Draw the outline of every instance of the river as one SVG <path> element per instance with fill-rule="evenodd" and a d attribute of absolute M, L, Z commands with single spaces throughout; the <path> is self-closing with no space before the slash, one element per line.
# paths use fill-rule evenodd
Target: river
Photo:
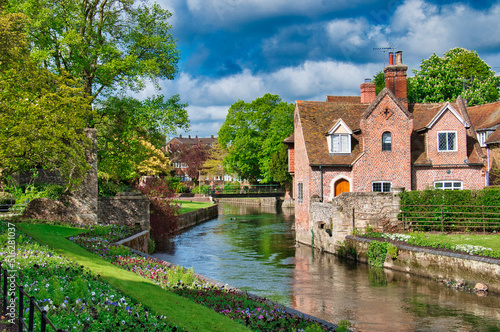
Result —
<path fill-rule="evenodd" d="M 356 331 L 500 331 L 500 295 L 494 294 L 482 297 L 472 293 L 457 291 L 433 280 L 391 270 L 373 268 L 366 265 L 341 259 L 331 254 L 323 253 L 303 245 L 295 247 L 293 227 L 294 219 L 293 210 L 276 212 L 274 208 L 221 204 L 218 218 L 190 229 L 165 242 L 158 244 L 155 257 L 186 267 L 194 267 L 196 272 L 218 281 L 253 293 L 336 324 L 341 320 L 349 320 Z"/>

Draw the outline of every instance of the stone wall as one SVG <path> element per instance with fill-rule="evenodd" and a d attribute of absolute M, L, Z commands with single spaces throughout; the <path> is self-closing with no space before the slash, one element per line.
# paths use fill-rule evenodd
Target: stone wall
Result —
<path fill-rule="evenodd" d="M 145 230 L 128 238 L 122 240 L 116 243 L 119 245 L 123 245 L 135 250 L 137 250 L 143 253 L 148 253 L 150 234 L 149 230 Z"/>
<path fill-rule="evenodd" d="M 309 222 L 309 229 L 305 231 L 296 229 L 296 237 L 297 241 L 320 249 L 329 252 L 334 253 L 335 249 L 339 242 L 343 242 L 346 236 L 353 233 L 354 229 L 365 229 L 368 225 L 375 230 L 383 231 L 384 229 L 396 227 L 400 224 L 397 217 L 400 207 L 400 199 L 398 195 L 402 190 L 401 188 L 393 188 L 396 190 L 392 193 L 358 192 L 343 193 L 332 200 L 332 202 L 311 202 Z"/>
<path fill-rule="evenodd" d="M 433 249 L 416 247 L 405 245 L 396 244 L 398 251 L 398 255 L 396 259 L 387 257 L 384 263 L 384 267 L 399 271 L 411 273 L 439 280 L 448 281 L 459 283 L 465 283 L 469 288 L 473 288 L 476 283 L 481 283 L 486 284 L 491 292 L 500 293 L 500 260 L 496 259 L 441 251 Z M 356 248 L 357 260 L 364 263 L 368 263 L 367 253 L 369 245 L 372 240 L 353 236 L 348 236 L 345 241 Z"/>
<path fill-rule="evenodd" d="M 217 204 L 212 206 L 182 214 L 178 216 L 177 227 L 177 231 L 183 230 L 183 229 L 197 225 L 200 223 L 208 221 L 212 219 L 217 218 L 218 214 L 218 208 Z"/>
<path fill-rule="evenodd" d="M 237 204 L 249 205 L 272 206 L 280 206 L 283 201 L 282 199 L 273 197 L 265 197 L 263 198 L 218 198 L 214 199 L 215 202 L 220 203 L 228 203 Z"/>
<path fill-rule="evenodd" d="M 139 193 L 131 192 L 126 193 L 120 193 L 113 197 L 99 197 L 99 202 L 98 217 L 100 222 L 121 225 L 128 225 L 132 226 L 138 224 L 142 230 L 149 230 L 150 226 L 150 202 L 148 197 Z"/>

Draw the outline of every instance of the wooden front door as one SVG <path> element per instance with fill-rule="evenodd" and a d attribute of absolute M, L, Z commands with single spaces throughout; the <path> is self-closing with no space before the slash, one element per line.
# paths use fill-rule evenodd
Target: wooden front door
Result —
<path fill-rule="evenodd" d="M 344 192 L 350 192 L 350 186 L 348 181 L 344 179 L 341 179 L 335 183 L 335 196 L 337 196 Z"/>

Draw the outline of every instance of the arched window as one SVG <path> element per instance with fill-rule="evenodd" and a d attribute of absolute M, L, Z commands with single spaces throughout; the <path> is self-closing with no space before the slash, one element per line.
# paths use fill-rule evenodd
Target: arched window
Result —
<path fill-rule="evenodd" d="M 384 132 L 382 136 L 382 151 L 392 151 L 392 136 L 390 132 Z"/>

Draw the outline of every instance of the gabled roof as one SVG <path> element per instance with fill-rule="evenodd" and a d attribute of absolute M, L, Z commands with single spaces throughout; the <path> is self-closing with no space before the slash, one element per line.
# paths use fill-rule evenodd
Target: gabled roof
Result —
<path fill-rule="evenodd" d="M 488 138 L 485 142 L 487 144 L 489 144 L 500 143 L 500 127 L 498 127 Z"/>
<path fill-rule="evenodd" d="M 343 127 L 346 132 L 352 135 L 353 133 L 349 127 L 345 123 L 342 119 L 339 119 L 334 125 L 326 134 L 333 134 L 339 127 Z"/>
<path fill-rule="evenodd" d="M 175 137 L 170 141 L 166 144 L 168 145 L 174 143 L 178 143 L 190 145 L 190 146 L 199 144 L 206 145 L 212 145 L 216 140 L 217 142 L 217 138 L 211 137 L 203 138 L 205 137 L 196 137 L 198 136 L 192 137 L 190 136 L 186 137 L 182 137 L 182 135 L 178 137 Z"/>
<path fill-rule="evenodd" d="M 441 108 L 433 118 L 426 126 L 427 130 L 433 127 L 435 123 L 437 123 L 444 113 L 447 111 L 451 112 L 463 126 L 467 128 L 470 127 L 470 124 L 466 122 L 460 113 L 462 113 L 458 111 L 448 102 L 443 106 Z"/>
<path fill-rule="evenodd" d="M 329 153 L 327 141 L 325 135 L 340 119 L 354 132 L 359 131 L 360 127 L 360 120 L 361 115 L 366 108 L 366 104 L 361 104 L 359 98 L 341 97 L 342 101 L 330 102 L 308 101 L 297 101 L 296 105 L 302 127 L 306 149 L 309 159 L 310 165 L 334 165 L 338 166 L 342 165 L 349 166 L 358 158 L 362 151 L 360 142 L 357 135 L 352 135 L 352 153 L 348 155 L 334 155 Z M 359 102 L 350 102 L 355 100 Z"/>
<path fill-rule="evenodd" d="M 363 114 L 363 118 L 368 118 L 373 111 L 383 99 L 384 97 L 389 96 L 398 106 L 401 110 L 408 118 L 412 118 L 412 115 L 394 94 L 391 90 L 386 87 L 384 87 L 379 93 L 375 99 L 370 103 L 368 107 Z"/>
<path fill-rule="evenodd" d="M 468 107 L 468 111 L 472 124 L 477 131 L 492 128 L 494 129 L 498 126 L 500 126 L 500 100 L 498 102 L 476 106 Z"/>
<path fill-rule="evenodd" d="M 286 138 L 282 141 L 282 143 L 287 144 L 293 145 L 294 143 L 294 132 L 292 135 Z"/>

